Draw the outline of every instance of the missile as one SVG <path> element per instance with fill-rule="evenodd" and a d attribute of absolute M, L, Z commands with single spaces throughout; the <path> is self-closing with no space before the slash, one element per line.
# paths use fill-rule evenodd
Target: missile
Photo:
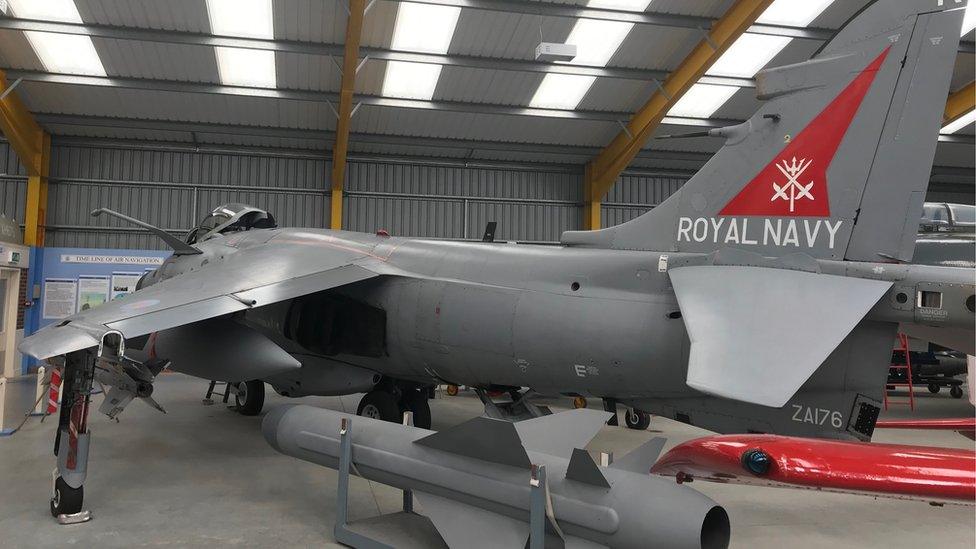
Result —
<path fill-rule="evenodd" d="M 262 431 L 270 445 L 283 454 L 335 469 L 339 467 L 341 430 L 345 418 L 350 440 L 353 472 L 364 478 L 411 492 L 449 547 L 525 547 L 529 531 L 532 467 L 544 465 L 547 472 L 547 531 L 562 538 L 564 547 L 645 548 L 651 546 L 674 548 L 727 548 L 731 529 L 726 511 L 706 496 L 686 486 L 647 473 L 664 445 L 664 439 L 653 439 L 606 467 L 599 466 L 583 448 L 609 419 L 607 412 L 580 409 L 513 423 L 482 416 L 438 432 L 302 405 L 283 405 L 271 411 L 263 420 Z"/>

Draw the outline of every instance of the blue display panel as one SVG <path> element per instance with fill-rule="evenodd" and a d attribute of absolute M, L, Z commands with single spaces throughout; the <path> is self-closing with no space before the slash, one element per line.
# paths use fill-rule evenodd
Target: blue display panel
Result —
<path fill-rule="evenodd" d="M 147 272 L 155 269 L 170 255 L 171 251 L 73 248 L 32 248 L 29 276 L 28 298 L 33 304 L 26 309 L 24 324 L 25 335 L 29 335 L 49 324 L 56 322 L 79 311 L 95 307 L 107 301 L 119 298 L 135 290 L 136 281 Z M 26 356 L 22 366 L 25 374 L 35 362 Z"/>

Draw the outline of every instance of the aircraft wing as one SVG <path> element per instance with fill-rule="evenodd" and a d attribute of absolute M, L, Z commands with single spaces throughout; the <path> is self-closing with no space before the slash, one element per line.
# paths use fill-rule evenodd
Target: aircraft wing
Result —
<path fill-rule="evenodd" d="M 976 500 L 976 454 L 973 450 L 816 439 L 770 435 L 715 435 L 696 439 L 677 445 L 662 456 L 651 469 L 652 473 L 676 477 L 683 482 L 690 478 L 721 482 L 790 487 L 891 497 L 895 498 L 971 504 Z"/>
<path fill-rule="evenodd" d="M 670 270 L 670 277 L 691 342 L 686 383 L 691 387 L 713 395 L 771 407 L 783 407 L 850 333 L 891 286 L 890 282 L 763 267 L 710 265 L 681 267 Z"/>
<path fill-rule="evenodd" d="M 98 345 L 104 333 L 115 330 L 128 339 L 155 332 L 372 278 L 384 273 L 385 261 L 370 252 L 371 247 L 319 234 L 284 233 L 264 243 L 212 258 L 208 263 L 92 309 L 75 314 L 24 339 L 19 346 L 20 352 L 42 359 Z"/>

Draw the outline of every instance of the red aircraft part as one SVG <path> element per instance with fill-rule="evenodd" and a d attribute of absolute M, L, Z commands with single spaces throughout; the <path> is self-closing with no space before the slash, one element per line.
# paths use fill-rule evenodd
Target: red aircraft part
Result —
<path fill-rule="evenodd" d="M 960 503 L 972 503 L 976 498 L 976 452 L 968 450 L 917 446 L 835 441 L 771 435 L 717 435 L 692 440 L 678 445 L 665 454 L 651 469 L 652 473 L 676 476 L 681 482 L 691 478 L 723 482 L 790 486 L 832 491 L 861 493 L 911 499 L 950 501 Z M 752 470 L 764 468 L 765 472 L 757 473 Z"/>

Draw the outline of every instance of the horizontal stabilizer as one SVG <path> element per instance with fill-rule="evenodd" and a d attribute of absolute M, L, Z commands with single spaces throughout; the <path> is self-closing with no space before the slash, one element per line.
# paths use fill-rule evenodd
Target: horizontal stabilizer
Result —
<path fill-rule="evenodd" d="M 655 437 L 638 447 L 619 459 L 615 459 L 610 467 L 615 469 L 628 471 L 640 474 L 648 474 L 652 466 L 659 456 L 667 440 L 662 437 Z"/>
<path fill-rule="evenodd" d="M 519 468 L 531 468 L 531 463 L 512 422 L 485 417 L 477 417 L 463 423 L 414 441 L 414 443 L 450 453 Z"/>
<path fill-rule="evenodd" d="M 776 408 L 783 407 L 853 329 L 891 286 L 891 282 L 762 267 L 708 265 L 675 268 L 669 273 L 691 343 L 686 384 L 695 389 L 713 395 Z"/>
<path fill-rule="evenodd" d="M 566 478 L 572 480 L 604 488 L 611 488 L 608 481 L 587 451 L 577 448 L 573 450 L 566 474 Z"/>
<path fill-rule="evenodd" d="M 586 409 L 575 409 L 568 411 L 517 422 L 515 427 L 524 447 L 528 450 L 564 458 L 570 458 L 576 448 L 584 448 L 600 430 L 612 415 L 608 412 Z"/>

